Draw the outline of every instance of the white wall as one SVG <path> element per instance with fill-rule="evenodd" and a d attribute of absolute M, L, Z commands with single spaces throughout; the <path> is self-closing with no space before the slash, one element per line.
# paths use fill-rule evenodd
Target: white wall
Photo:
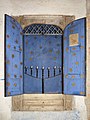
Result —
<path fill-rule="evenodd" d="M 84 0 L 0 0 L 0 79 L 3 79 L 4 77 L 4 38 L 4 29 L 3 24 L 4 19 L 3 15 L 5 14 L 14 15 L 21 15 L 26 14 L 24 15 L 30 14 L 28 15 L 35 14 L 51 14 L 68 15 L 74 15 L 77 17 L 75 18 L 80 18 L 86 16 L 86 1 Z M 74 99 L 75 107 L 72 111 L 64 112 L 11 112 L 11 97 L 7 98 L 4 97 L 4 81 L 2 80 L 0 80 L 0 120 L 43 120 L 41 119 L 46 120 L 86 120 L 86 109 L 84 101 L 84 97 L 79 97 L 75 96 Z"/>

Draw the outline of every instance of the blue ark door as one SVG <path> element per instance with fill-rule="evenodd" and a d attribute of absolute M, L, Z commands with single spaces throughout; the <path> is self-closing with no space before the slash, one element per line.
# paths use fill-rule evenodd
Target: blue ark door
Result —
<path fill-rule="evenodd" d="M 83 97 L 86 93 L 86 86 L 85 88 L 86 83 L 85 66 L 86 66 L 85 62 L 86 58 L 85 59 L 86 53 L 85 51 L 86 47 L 85 49 L 86 41 L 86 29 L 85 31 L 86 26 L 85 23 L 86 25 L 86 20 L 85 18 L 81 18 L 83 19 L 76 20 L 68 25 L 65 29 L 64 34 L 64 40 L 63 38 L 64 44 L 64 59 L 63 57 L 64 63 L 64 73 L 63 71 L 64 75 L 64 94 L 65 94 L 82 95 Z"/>
<path fill-rule="evenodd" d="M 24 31 L 24 93 L 62 93 L 62 56 L 62 32 L 60 28 L 53 25 L 39 24 L 35 24 L 28 26 L 24 29 L 23 33 Z"/>
<path fill-rule="evenodd" d="M 23 93 L 23 56 L 22 52 L 23 54 L 22 47 L 23 47 L 22 44 L 23 46 L 22 41 L 22 33 L 21 35 L 22 29 L 18 22 L 16 21 L 11 17 L 7 15 L 5 15 L 5 96 L 11 96 L 21 94 Z"/>
<path fill-rule="evenodd" d="M 86 68 L 86 56 L 86 29 L 85 31 L 86 25 L 86 19 L 84 18 L 77 20 L 74 21 L 66 26 L 64 32 L 57 26 L 49 24 L 33 24 L 26 27 L 22 30 L 21 25 L 15 20 L 11 17 L 7 15 L 5 15 L 5 96 L 10 96 L 22 94 L 46 93 L 44 94 L 53 93 L 77 95 L 85 96 L 86 94 L 86 72 L 85 74 Z"/>

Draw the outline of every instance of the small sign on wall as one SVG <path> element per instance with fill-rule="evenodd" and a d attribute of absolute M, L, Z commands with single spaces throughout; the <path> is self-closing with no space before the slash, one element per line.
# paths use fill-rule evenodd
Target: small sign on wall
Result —
<path fill-rule="evenodd" d="M 69 46 L 75 46 L 79 44 L 78 38 L 78 34 L 70 34 L 69 37 Z"/>

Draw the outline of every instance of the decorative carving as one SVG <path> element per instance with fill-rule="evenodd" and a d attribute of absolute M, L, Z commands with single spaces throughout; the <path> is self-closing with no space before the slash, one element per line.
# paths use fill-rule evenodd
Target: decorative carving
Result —
<path fill-rule="evenodd" d="M 14 58 L 14 54 L 12 54 L 12 58 Z"/>
<path fill-rule="evenodd" d="M 10 48 L 12 46 L 8 45 L 7 47 Z"/>
<path fill-rule="evenodd" d="M 67 47 L 66 49 L 67 53 L 69 49 Z"/>
<path fill-rule="evenodd" d="M 70 68 L 69 71 L 72 72 L 72 68 Z"/>
<path fill-rule="evenodd" d="M 74 79 L 75 77 L 73 74 L 72 78 Z"/>

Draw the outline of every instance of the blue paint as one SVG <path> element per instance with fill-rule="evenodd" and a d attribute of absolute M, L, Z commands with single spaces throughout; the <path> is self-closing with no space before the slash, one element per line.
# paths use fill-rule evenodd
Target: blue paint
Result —
<path fill-rule="evenodd" d="M 86 34 L 85 27 L 86 27 L 85 25 L 86 19 L 84 18 L 77 20 L 69 24 L 65 29 L 64 33 L 64 37 L 66 37 L 66 40 L 64 40 L 64 94 L 82 95 L 86 95 L 86 91 L 85 86 L 86 82 L 85 73 L 85 50 Z M 78 34 L 78 38 L 79 44 L 75 46 L 69 46 L 69 36 L 72 34 Z M 73 30 L 71 34 L 70 30 Z M 68 51 L 66 51 L 66 48 L 68 48 Z M 78 62 L 78 64 L 75 63 Z"/>
<path fill-rule="evenodd" d="M 23 56 L 22 58 L 23 51 L 22 51 L 18 48 L 22 47 L 23 43 L 22 45 L 22 34 L 21 36 L 22 29 L 19 23 L 16 21 L 11 17 L 7 15 L 6 16 L 6 30 L 5 34 L 6 46 L 5 45 L 6 53 L 6 60 L 5 79 L 6 83 L 5 81 L 6 89 L 5 87 L 6 91 L 6 96 L 10 96 L 20 94 L 24 93 L 23 92 L 23 65 L 20 64 L 21 61 L 22 63 L 23 58 L 22 60 Z"/>
<path fill-rule="evenodd" d="M 86 94 L 85 87 L 86 82 L 85 69 L 85 45 L 86 39 L 85 22 L 85 18 L 80 19 L 73 22 L 68 25 L 65 29 L 64 33 L 64 37 L 67 40 L 63 40 L 64 42 L 64 56 L 63 61 L 64 59 L 64 63 L 62 66 L 62 52 L 63 50 L 62 45 L 62 33 L 61 28 L 59 31 L 59 27 L 57 27 L 53 25 L 43 25 L 37 24 L 38 28 L 33 29 L 33 33 L 32 33 L 32 29 L 33 25 L 29 26 L 27 26 L 23 31 L 22 29 L 19 23 L 11 17 L 7 15 L 6 14 L 5 24 L 6 28 L 5 37 L 5 43 L 6 54 L 5 52 L 6 57 L 5 60 L 6 62 L 5 67 L 6 65 L 5 72 L 5 84 L 6 96 L 11 96 L 19 94 L 28 93 L 42 93 L 42 89 L 44 89 L 44 93 L 60 93 L 64 92 L 64 94 L 80 95 L 84 95 Z M 74 46 L 70 46 L 69 43 L 69 35 L 71 35 L 72 34 L 78 34 L 78 38 L 79 44 Z M 64 81 L 62 81 L 62 75 L 63 65 L 64 67 L 64 72 L 63 70 L 64 76 Z M 40 28 L 40 30 L 41 30 L 39 35 L 35 35 L 37 34 L 35 31 Z M 42 66 L 44 66 L 44 74 L 42 74 Z M 38 74 L 36 77 L 36 66 L 38 69 Z M 47 30 L 50 26 L 52 28 L 50 29 L 47 34 Z M 25 35 L 28 33 L 32 34 L 33 35 Z M 48 72 L 47 68 L 50 67 L 49 71 Z M 24 34 L 22 37 L 22 31 Z M 46 28 L 45 30 L 44 32 L 44 28 Z M 61 69 L 59 72 L 59 68 Z M 44 83 L 44 88 L 43 86 Z M 61 90 L 63 89 L 64 91 Z"/>
<path fill-rule="evenodd" d="M 56 38 L 55 35 L 47 35 L 47 37 L 43 35 L 30 35 L 26 36 L 25 34 L 24 39 L 24 65 L 29 67 L 27 73 L 30 74 L 30 66 L 33 66 L 33 71 L 32 76 L 36 77 L 36 66 L 38 66 L 38 78 L 34 78 L 25 74 L 24 75 L 24 93 L 42 93 L 42 71 L 41 69 L 43 65 L 44 67 L 44 93 L 62 93 L 62 73 L 61 75 L 57 75 L 59 74 L 59 67 L 62 66 L 62 53 L 61 48 L 62 36 L 58 34 Z M 56 66 L 57 66 L 56 73 L 57 77 L 54 77 L 54 71 L 53 67 Z M 52 77 L 53 78 L 48 78 L 48 72 L 47 68 L 50 67 L 50 77 Z M 61 45 L 57 47 L 57 44 L 59 44 Z M 27 42 L 28 40 L 28 44 Z"/>

